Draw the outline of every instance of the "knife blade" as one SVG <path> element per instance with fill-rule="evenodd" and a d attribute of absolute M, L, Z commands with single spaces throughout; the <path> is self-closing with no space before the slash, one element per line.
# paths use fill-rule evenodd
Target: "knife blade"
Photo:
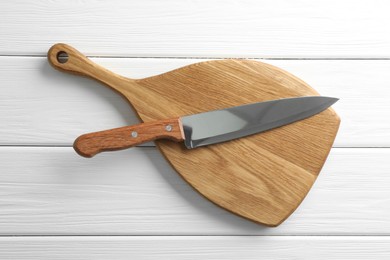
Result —
<path fill-rule="evenodd" d="M 323 111 L 339 100 L 337 98 L 318 96 L 306 96 L 308 97 L 288 98 L 249 104 L 175 118 L 144 123 L 97 132 L 82 135 L 76 139 L 73 146 L 77 153 L 85 157 L 91 157 L 102 151 L 111 151 L 124 149 L 147 142 L 159 139 L 169 139 L 178 142 L 184 141 L 186 148 L 190 149 L 198 147 L 227 141 L 262 132 L 298 121 L 314 115 Z"/>

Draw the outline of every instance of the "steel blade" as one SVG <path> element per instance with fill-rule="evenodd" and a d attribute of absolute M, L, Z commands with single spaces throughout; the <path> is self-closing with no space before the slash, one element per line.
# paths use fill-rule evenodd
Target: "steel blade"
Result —
<path fill-rule="evenodd" d="M 290 98 L 261 102 L 218 110 L 182 117 L 181 120 L 183 127 L 185 138 L 185 144 L 188 149 L 197 147 L 226 141 L 265 131 L 301 120 L 314 115 L 326 109 L 337 101 L 337 98 L 317 96 L 312 96 L 308 97 Z"/>

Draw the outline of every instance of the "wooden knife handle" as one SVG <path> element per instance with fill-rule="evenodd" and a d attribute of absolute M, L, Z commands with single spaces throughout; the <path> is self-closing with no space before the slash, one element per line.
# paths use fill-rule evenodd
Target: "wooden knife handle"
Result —
<path fill-rule="evenodd" d="M 84 76 L 94 79 L 105 84 L 110 87 L 119 92 L 123 91 L 122 84 L 134 84 L 135 80 L 124 77 L 114 73 L 95 63 L 89 59 L 80 52 L 74 48 L 66 44 L 62 43 L 59 43 L 54 45 L 49 49 L 47 57 L 49 62 L 55 69 L 73 74 Z"/>
<path fill-rule="evenodd" d="M 87 157 L 91 157 L 103 151 L 112 151 L 125 149 L 140 144 L 158 139 L 169 139 L 178 142 L 184 140 L 183 128 L 178 117 L 173 119 L 163 120 L 159 121 L 143 123 L 131 126 L 122 127 L 98 132 L 90 133 L 82 135 L 76 139 L 73 146 L 76 152 L 82 156 Z"/>

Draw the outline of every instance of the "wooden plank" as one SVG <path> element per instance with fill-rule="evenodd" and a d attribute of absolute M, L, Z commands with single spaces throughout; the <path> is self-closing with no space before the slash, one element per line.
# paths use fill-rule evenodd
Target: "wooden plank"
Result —
<path fill-rule="evenodd" d="M 238 217 L 221 209 L 205 199 L 197 193 L 177 175 L 154 148 L 135 148 L 125 151 L 103 154 L 91 159 L 80 158 L 70 147 L 0 147 L 1 172 L 0 177 L 0 235 L 205 235 L 390 235 L 389 187 L 390 149 L 380 148 L 337 148 L 332 150 L 328 160 L 312 190 L 297 210 L 287 221 L 277 228 L 267 228 Z"/>
<path fill-rule="evenodd" d="M 70 145 L 79 134 L 133 124 L 138 121 L 126 102 L 120 96 L 103 86 L 90 80 L 58 72 L 51 68 L 45 58 L 29 57 L 0 57 L 0 77 L 2 81 L 3 90 L 0 96 L 0 117 L 3 123 L 0 129 L 0 145 Z M 342 121 L 339 133 L 335 143 L 335 147 L 390 147 L 390 120 L 384 120 L 390 117 L 390 104 L 387 99 L 389 93 L 390 77 L 390 60 L 351 60 L 347 61 L 339 60 L 267 60 L 266 62 L 280 67 L 300 77 L 324 95 L 339 97 L 341 100 L 333 106 L 340 116 Z M 133 78 L 140 78 L 158 74 L 199 61 L 195 59 L 137 59 L 102 58 L 93 60 L 120 74 Z"/>
<path fill-rule="evenodd" d="M 0 259 L 34 260 L 57 259 L 93 259 L 97 260 L 102 259 L 194 259 L 259 259 L 259 257 L 266 259 L 351 259 L 390 259 L 390 237 L 302 237 L 298 236 L 288 237 L 235 236 L 229 237 L 178 237 L 174 236 L 142 237 L 135 237 L 0 237 Z"/>
<path fill-rule="evenodd" d="M 384 0 L 355 0 L 341 1 L 335 0 L 313 1 L 307 0 L 296 2 L 283 0 L 271 1 L 261 0 L 233 1 L 182 1 L 178 0 L 164 1 L 100 1 L 96 0 L 67 2 L 42 0 L 34 1 L 23 0 L 10 3 L 4 0 L 0 4 L 0 40 L 0 55 L 43 55 L 51 44 L 58 42 L 70 43 L 90 55 L 166 57 L 322 57 L 348 58 L 352 57 L 371 58 L 390 58 L 390 36 L 387 28 L 390 21 L 388 14 L 388 2 Z"/>

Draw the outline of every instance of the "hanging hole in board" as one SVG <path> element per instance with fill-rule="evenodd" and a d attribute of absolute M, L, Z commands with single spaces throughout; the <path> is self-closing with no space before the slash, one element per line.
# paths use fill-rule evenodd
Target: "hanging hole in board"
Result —
<path fill-rule="evenodd" d="M 67 62 L 69 58 L 68 54 L 64 51 L 61 51 L 57 53 L 57 60 L 59 63 L 63 63 L 62 64 Z"/>

